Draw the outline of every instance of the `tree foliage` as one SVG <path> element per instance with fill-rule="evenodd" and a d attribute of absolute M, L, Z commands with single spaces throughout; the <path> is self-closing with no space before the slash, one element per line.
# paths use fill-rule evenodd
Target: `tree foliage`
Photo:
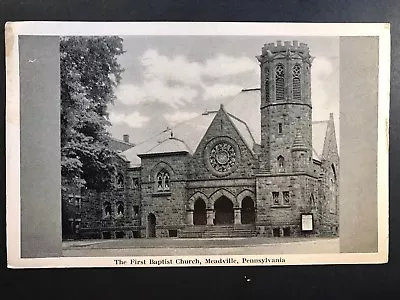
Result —
<path fill-rule="evenodd" d="M 90 189 L 94 189 L 99 191 L 110 187 L 115 170 L 112 160 L 115 154 L 109 145 L 109 135 L 107 128 L 110 124 L 108 118 L 107 107 L 114 102 L 115 98 L 114 88 L 119 84 L 123 70 L 118 62 L 118 56 L 124 53 L 122 37 L 110 36 L 112 37 L 62 37 L 60 43 L 61 100 L 61 169 L 63 178 L 65 182 L 79 186 L 85 186 Z"/>

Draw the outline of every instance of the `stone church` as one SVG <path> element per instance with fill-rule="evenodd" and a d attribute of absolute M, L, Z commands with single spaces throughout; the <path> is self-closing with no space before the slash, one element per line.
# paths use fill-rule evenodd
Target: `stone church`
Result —
<path fill-rule="evenodd" d="M 258 59 L 260 66 L 261 80 L 260 87 L 245 89 L 227 104 L 214 111 L 207 111 L 197 117 L 179 124 L 142 143 L 136 145 L 130 144 L 128 135 L 118 143 L 114 143 L 120 151 L 115 159 L 119 169 L 115 179 L 115 189 L 99 194 L 88 191 L 78 195 L 70 194 L 70 198 L 78 198 L 77 218 L 72 221 L 78 223 L 80 236 L 84 238 L 145 238 L 174 237 L 189 238 L 262 236 L 267 237 L 300 236 L 328 236 L 338 235 L 339 159 L 333 114 L 320 121 L 312 121 L 312 106 L 318 104 L 318 99 L 311 100 L 311 69 L 312 59 L 308 46 L 304 43 L 279 41 L 264 45 Z M 311 227 L 305 230 L 302 221 L 304 215 L 311 216 Z"/>

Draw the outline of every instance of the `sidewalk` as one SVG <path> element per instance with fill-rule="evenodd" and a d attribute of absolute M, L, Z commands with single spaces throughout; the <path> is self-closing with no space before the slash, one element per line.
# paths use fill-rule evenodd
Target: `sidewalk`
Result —
<path fill-rule="evenodd" d="M 108 256 L 148 256 L 155 255 L 159 256 L 176 255 L 207 255 L 217 254 L 221 255 L 240 254 L 244 255 L 255 254 L 305 254 L 328 253 L 339 253 L 339 238 L 320 238 L 311 240 L 306 238 L 261 238 L 221 239 L 169 239 L 150 239 L 106 240 L 85 241 L 63 242 L 63 256 L 81 256 L 85 257 Z"/>
<path fill-rule="evenodd" d="M 298 237 L 299 238 L 290 237 L 268 238 L 253 237 L 251 238 L 174 238 L 132 239 L 95 240 L 67 241 L 63 243 L 63 249 L 69 249 L 77 247 L 85 247 L 93 249 L 111 249 L 134 248 L 174 247 L 181 248 L 230 247 L 254 246 L 263 245 L 288 243 L 299 242 L 310 242 L 317 241 L 332 240 L 332 238 L 312 238 L 314 239 Z"/>

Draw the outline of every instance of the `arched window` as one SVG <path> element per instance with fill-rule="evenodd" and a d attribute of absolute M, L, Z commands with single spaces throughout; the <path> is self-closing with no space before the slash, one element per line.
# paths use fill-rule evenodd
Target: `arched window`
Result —
<path fill-rule="evenodd" d="M 138 178 L 132 178 L 132 187 L 134 190 L 138 190 L 139 188 L 139 182 Z"/>
<path fill-rule="evenodd" d="M 284 190 L 283 195 L 284 204 L 290 204 L 290 195 L 289 191 L 285 191 Z"/>
<path fill-rule="evenodd" d="M 116 205 L 117 209 L 117 214 L 118 216 L 122 216 L 124 213 L 124 205 L 122 201 L 118 201 Z"/>
<path fill-rule="evenodd" d="M 315 204 L 315 199 L 313 194 L 311 194 L 310 197 L 310 205 L 313 207 L 315 207 L 316 203 Z"/>
<path fill-rule="evenodd" d="M 157 191 L 161 191 L 159 192 L 165 191 L 169 191 L 170 189 L 170 176 L 168 172 L 164 170 L 161 170 L 157 175 Z"/>
<path fill-rule="evenodd" d="M 276 92 L 276 100 L 279 101 L 283 101 L 284 99 L 284 88 L 285 84 L 284 75 L 284 66 L 281 64 L 277 64 L 275 68 L 275 74 Z"/>
<path fill-rule="evenodd" d="M 111 207 L 111 203 L 107 201 L 105 203 L 104 201 L 103 208 L 103 215 L 104 217 L 108 217 L 111 216 L 112 212 Z"/>
<path fill-rule="evenodd" d="M 278 165 L 279 172 L 280 171 L 284 171 L 285 163 L 284 157 L 280 155 L 280 157 L 279 155 L 277 159 Z"/>
<path fill-rule="evenodd" d="M 268 65 L 265 69 L 265 98 L 268 103 L 270 100 L 270 89 L 269 72 L 269 68 Z"/>
<path fill-rule="evenodd" d="M 158 191 L 162 191 L 163 189 L 163 174 L 161 174 L 161 171 L 157 176 L 157 189 Z"/>
<path fill-rule="evenodd" d="M 170 178 L 168 173 L 166 171 L 164 174 L 164 190 L 168 190 L 166 191 L 170 190 Z"/>
<path fill-rule="evenodd" d="M 122 174 L 120 172 L 117 176 L 117 186 L 118 188 L 122 188 L 124 185 L 124 178 Z"/>
<path fill-rule="evenodd" d="M 301 76 L 301 68 L 300 64 L 295 64 L 293 67 L 292 71 L 293 79 L 293 100 L 296 101 L 300 101 L 301 99 L 301 80 L 300 82 Z"/>

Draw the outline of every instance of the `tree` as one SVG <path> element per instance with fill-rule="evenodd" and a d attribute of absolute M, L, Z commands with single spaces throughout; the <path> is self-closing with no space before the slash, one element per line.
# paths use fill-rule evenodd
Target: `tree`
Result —
<path fill-rule="evenodd" d="M 61 170 L 64 183 L 99 191 L 110 188 L 115 169 L 112 160 L 115 154 L 109 145 L 109 134 L 106 128 L 110 125 L 108 117 L 107 107 L 114 102 L 115 98 L 114 88 L 119 84 L 123 70 L 118 62 L 118 56 L 124 53 L 123 46 L 123 39 L 115 36 L 105 37 L 62 37 L 60 43 L 61 100 Z"/>

